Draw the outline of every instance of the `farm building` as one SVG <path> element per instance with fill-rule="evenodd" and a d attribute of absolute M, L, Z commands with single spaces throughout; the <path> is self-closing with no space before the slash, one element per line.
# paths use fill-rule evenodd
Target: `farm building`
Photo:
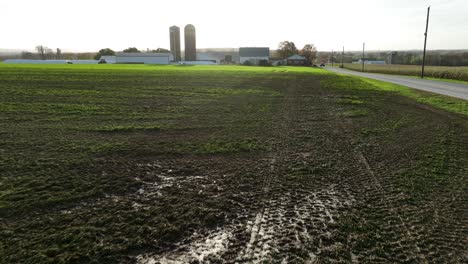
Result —
<path fill-rule="evenodd" d="M 352 62 L 355 64 L 362 64 L 364 59 L 364 64 L 386 64 L 386 61 L 383 60 L 381 61 L 374 59 L 370 58 L 366 58 L 362 59 L 362 58 L 357 61 Z"/>
<path fill-rule="evenodd" d="M 212 54 L 199 52 L 198 54 L 197 52 L 197 61 L 210 61 L 216 63 L 217 65 L 220 61 L 217 57 L 210 55 Z"/>
<path fill-rule="evenodd" d="M 304 57 L 296 54 L 291 56 L 286 59 L 287 65 L 296 66 L 302 66 L 307 65 L 307 59 Z"/>
<path fill-rule="evenodd" d="M 120 53 L 116 53 L 115 60 L 116 63 L 121 64 L 169 64 L 173 59 L 173 55 L 170 53 L 128 53 L 118 52 Z"/>
<path fill-rule="evenodd" d="M 284 59 L 276 58 L 272 58 L 271 57 L 270 62 L 273 66 L 280 66 L 287 65 L 287 61 Z"/>
<path fill-rule="evenodd" d="M 184 61 L 178 62 L 178 64 L 185 65 L 214 65 L 218 64 L 214 61 L 210 60 L 198 60 L 196 61 Z"/>
<path fill-rule="evenodd" d="M 225 55 L 225 57 L 223 61 L 225 64 L 231 64 L 233 61 L 232 55 Z"/>
<path fill-rule="evenodd" d="M 240 64 L 245 64 L 248 60 L 252 65 L 257 65 L 263 60 L 269 61 L 270 55 L 270 51 L 268 47 L 240 47 L 239 50 Z"/>
<path fill-rule="evenodd" d="M 115 64 L 116 62 L 116 56 L 102 56 L 101 55 L 100 60 L 105 60 L 107 64 Z"/>

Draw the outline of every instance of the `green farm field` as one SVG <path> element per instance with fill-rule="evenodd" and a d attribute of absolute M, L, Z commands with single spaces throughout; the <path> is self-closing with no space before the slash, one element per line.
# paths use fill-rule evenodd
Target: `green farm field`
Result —
<path fill-rule="evenodd" d="M 336 74 L 320 69 L 297 67 L 95 65 L 20 65 L 0 64 L 0 263 L 282 263 L 363 262 L 367 263 L 424 262 L 462 263 L 467 261 L 466 216 L 468 161 L 468 102 L 381 82 Z"/>
<path fill-rule="evenodd" d="M 454 80 L 461 81 L 467 84 L 468 80 L 468 67 L 454 67 L 432 66 L 426 66 L 425 70 L 425 74 L 428 78 L 439 79 Z M 413 76 L 421 76 L 421 66 L 413 65 L 367 65 L 366 63 L 365 68 L 366 72 L 387 74 L 391 74 Z M 345 63 L 344 68 L 352 70 L 361 71 L 362 69 L 362 64 L 357 64 Z M 341 64 L 337 64 L 338 67 Z"/>

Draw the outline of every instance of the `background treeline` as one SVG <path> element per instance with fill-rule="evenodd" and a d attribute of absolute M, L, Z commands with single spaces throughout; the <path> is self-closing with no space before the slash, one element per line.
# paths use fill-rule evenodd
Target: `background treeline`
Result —
<path fill-rule="evenodd" d="M 414 65 L 421 65 L 422 63 L 423 51 L 370 51 L 365 53 L 366 59 L 382 60 L 387 62 L 387 64 Z M 426 64 L 430 66 L 468 66 L 468 50 L 434 50 L 432 51 L 428 51 L 426 55 Z M 344 57 L 341 51 L 334 52 L 333 58 L 336 63 L 341 63 L 343 57 L 343 59 L 344 63 L 350 63 L 359 60 L 362 56 L 362 51 L 350 52 L 345 52 Z M 319 52 L 318 59 L 322 62 L 331 62 L 331 52 Z"/>
<path fill-rule="evenodd" d="M 425 76 L 440 79 L 447 79 L 458 80 L 468 82 L 468 67 L 441 66 L 427 66 L 425 69 Z M 416 65 L 386 64 L 384 65 L 365 65 L 364 70 L 366 72 L 377 73 L 416 76 L 421 76 L 421 65 Z M 358 71 L 362 71 L 362 65 L 349 63 L 344 63 L 344 68 L 353 70 Z M 340 63 L 334 65 L 342 67 Z"/>
<path fill-rule="evenodd" d="M 75 53 L 67 52 L 61 52 L 60 49 L 49 49 L 46 46 L 43 53 L 37 51 L 35 52 L 26 51 L 20 52 L 0 52 L 0 61 L 7 59 L 95 59 L 98 53 L 94 52 Z M 384 60 L 388 64 L 411 65 L 422 65 L 422 51 L 369 51 L 364 54 L 367 59 Z M 427 57 L 426 64 L 429 66 L 468 66 L 468 50 L 432 50 L 427 52 Z M 342 59 L 344 63 L 351 63 L 358 60 L 362 57 L 362 51 L 348 51 L 342 56 L 341 51 L 336 51 L 333 56 L 335 63 L 341 63 Z M 331 62 L 331 52 L 322 52 L 317 52 L 315 63 L 327 63 Z M 222 53 L 221 55 L 229 54 L 238 57 L 237 49 L 231 49 L 228 51 L 217 49 L 204 49 L 197 52 L 211 53 Z M 273 57 L 278 51 L 273 49 L 271 52 Z"/>
<path fill-rule="evenodd" d="M 4 54 L 0 55 L 0 61 L 8 59 L 35 59 L 39 60 L 43 59 L 52 60 L 56 59 L 77 60 L 91 60 L 97 54 L 93 52 L 77 53 L 66 52 L 62 53 L 58 53 L 54 50 L 53 52 L 46 52 L 42 54 L 35 52 L 24 51 L 18 54 Z"/>

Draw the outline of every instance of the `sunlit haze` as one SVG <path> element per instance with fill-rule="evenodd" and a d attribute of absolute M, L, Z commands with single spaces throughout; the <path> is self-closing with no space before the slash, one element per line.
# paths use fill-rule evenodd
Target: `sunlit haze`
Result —
<path fill-rule="evenodd" d="M 428 45 L 428 49 L 468 49 L 468 0 L 462 0 L 305 0 L 277 1 L 267 0 L 246 1 L 210 0 L 173 0 L 169 1 L 137 0 L 130 1 L 112 0 L 4 0 L 0 2 L 2 33 L 0 48 L 17 49 L 33 49 L 37 44 L 70 51 L 94 51 L 107 47 L 117 50 L 132 46 L 142 49 L 169 48 L 169 27 L 175 25 L 182 28 L 188 23 L 195 25 L 197 32 L 197 48 L 236 48 L 242 46 L 266 46 L 275 49 L 280 41 L 288 40 L 295 42 L 299 48 L 308 43 L 314 43 L 319 50 L 341 49 L 343 45 L 349 50 L 359 50 L 364 42 L 372 50 L 422 49 L 427 6 L 432 5 Z"/>

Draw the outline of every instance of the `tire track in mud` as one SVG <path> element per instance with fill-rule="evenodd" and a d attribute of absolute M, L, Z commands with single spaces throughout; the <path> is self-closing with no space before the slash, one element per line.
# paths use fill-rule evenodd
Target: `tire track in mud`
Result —
<path fill-rule="evenodd" d="M 288 92 L 283 101 L 280 112 L 284 116 L 276 123 L 272 122 L 271 129 L 276 132 L 276 136 L 278 142 L 270 153 L 269 162 L 269 171 L 263 178 L 262 197 L 269 200 L 260 201 L 261 205 L 260 211 L 256 214 L 254 222 L 249 221 L 247 225 L 247 231 L 250 235 L 249 241 L 245 247 L 237 257 L 236 261 L 250 261 L 254 263 L 263 260 L 269 256 L 272 247 L 271 243 L 274 235 L 274 231 L 271 223 L 273 216 L 271 211 L 278 209 L 272 207 L 278 203 L 276 196 L 270 197 L 270 185 L 281 172 L 283 164 L 285 161 L 288 138 L 289 138 L 289 128 L 293 123 L 296 104 L 290 104 L 295 99 L 295 95 Z M 288 90 L 294 89 L 295 93 L 296 86 L 287 85 Z"/>
<path fill-rule="evenodd" d="M 175 250 L 158 255 L 145 254 L 137 257 L 137 263 L 186 263 L 197 262 L 210 263 L 214 262 L 233 263 L 260 263 L 267 261 L 276 263 L 287 262 L 311 263 L 322 258 L 344 260 L 334 252 L 346 250 L 346 246 L 335 239 L 337 232 L 336 222 L 340 216 L 340 212 L 352 206 L 354 200 L 352 192 L 346 190 L 346 186 L 338 186 L 332 181 L 317 185 L 300 183 L 288 178 L 291 171 L 291 164 L 295 162 L 306 164 L 315 158 L 300 154 L 313 150 L 314 145 L 304 145 L 299 136 L 307 131 L 309 126 L 326 115 L 326 107 L 316 113 L 311 113 L 309 106 L 317 104 L 326 104 L 320 89 L 307 91 L 301 87 L 296 79 L 285 84 L 287 91 L 279 111 L 280 115 L 271 122 L 271 129 L 274 133 L 275 143 L 268 157 L 263 158 L 266 169 L 260 169 L 258 175 L 263 178 L 253 205 L 246 205 L 246 210 L 240 211 L 235 219 L 231 219 L 222 227 L 206 235 L 194 233 L 187 244 L 181 243 L 177 245 Z M 317 117 L 309 117 L 310 113 Z"/>
<path fill-rule="evenodd" d="M 376 205 L 376 211 L 383 211 L 386 218 L 396 218 L 396 220 L 388 220 L 391 222 L 399 222 L 395 225 L 393 224 L 388 227 L 385 227 L 384 233 L 395 234 L 394 226 L 403 229 L 402 234 L 396 234 L 398 238 L 392 242 L 392 251 L 398 251 L 396 255 L 403 256 L 404 260 L 406 261 L 419 259 L 420 262 L 427 263 L 427 260 L 416 242 L 417 238 L 412 233 L 396 208 L 392 205 L 393 199 L 401 199 L 401 197 L 393 197 L 393 194 L 389 194 L 383 187 L 392 189 L 392 186 L 383 186 L 362 151 L 355 147 L 354 146 L 353 154 L 355 157 L 357 162 L 362 165 L 360 169 L 365 171 L 356 173 L 356 181 L 362 186 L 366 186 L 365 193 L 358 196 L 364 195 L 361 202 L 364 201 L 378 201 Z M 342 131 L 348 131 L 347 127 L 353 127 L 353 123 L 351 119 L 345 117 L 342 122 L 347 126 L 341 125 Z M 351 250 L 352 262 L 357 263 L 363 260 L 361 255 L 354 255 L 351 244 Z M 374 244 L 374 248 L 368 250 L 369 252 L 376 249 L 379 246 Z M 401 251 L 405 247 L 411 247 L 411 249 Z M 348 136 L 348 139 L 351 143 L 354 139 Z M 391 241 L 387 241 L 384 243 L 388 243 Z M 345 135 L 349 135 L 347 132 Z"/>
<path fill-rule="evenodd" d="M 402 177 L 394 167 L 392 163 L 375 157 L 375 152 L 370 151 L 366 154 L 375 159 L 370 161 L 363 152 L 366 148 L 358 145 L 354 147 L 357 162 L 362 165 L 363 172 L 356 174 L 356 181 L 365 187 L 365 191 L 356 194 L 359 202 L 356 206 L 360 211 L 354 211 L 355 215 L 359 215 L 358 222 L 364 223 L 371 222 L 367 226 L 373 228 L 364 235 L 372 238 L 372 244 L 367 244 L 366 249 L 362 248 L 362 237 L 357 237 L 351 231 L 349 242 L 354 261 L 361 262 L 372 260 L 374 262 L 403 262 L 428 263 L 436 261 L 458 263 L 467 256 L 462 254 L 453 254 L 453 252 L 462 252 L 461 243 L 455 241 L 454 237 L 459 237 L 463 233 L 462 222 L 450 219 L 446 221 L 446 226 L 439 221 L 439 211 L 450 212 L 451 208 L 445 211 L 443 199 L 448 199 L 443 191 L 426 200 L 424 204 L 413 204 L 409 195 L 402 190 L 396 177 Z M 416 159 L 407 155 L 400 158 L 410 160 Z M 352 126 L 351 119 L 345 119 L 348 125 Z M 400 147 L 404 149 L 411 149 L 411 147 Z M 457 227 L 457 231 L 453 231 L 453 227 Z M 455 137 L 459 140 L 464 137 Z M 385 149 L 385 145 L 379 147 Z M 367 150 L 373 150 L 368 146 Z M 450 238 L 442 242 L 446 237 Z M 379 155 L 380 150 L 376 149 Z"/>
<path fill-rule="evenodd" d="M 461 223 L 448 219 L 451 225 L 448 229 L 439 224 L 429 227 L 419 221 L 424 219 L 417 213 L 429 213 L 435 205 L 428 204 L 423 209 L 407 204 L 408 197 L 404 194 L 392 178 L 397 171 L 389 164 L 377 162 L 356 140 L 356 131 L 362 128 L 358 122 L 342 115 L 342 109 L 335 104 L 341 96 L 320 89 L 308 90 L 308 86 L 295 79 L 284 84 L 287 89 L 284 97 L 277 104 L 278 115 L 271 120 L 272 149 L 266 154 L 259 156 L 252 171 L 259 178 L 257 187 L 252 191 L 239 193 L 241 205 L 235 216 L 227 218 L 224 225 L 208 232 L 197 231 L 170 250 L 157 254 L 144 254 L 137 257 L 138 263 L 309 263 L 324 262 L 419 262 L 426 263 L 436 259 L 450 259 L 450 246 L 462 244 L 456 240 L 465 229 L 466 221 Z M 357 222 L 347 222 L 344 218 L 350 216 Z M 449 233 L 437 235 L 439 229 Z M 451 259 L 459 260 L 464 257 L 455 256 Z M 440 212 L 451 212 L 442 208 Z"/>
<path fill-rule="evenodd" d="M 341 203 L 334 195 L 333 186 L 329 189 L 324 189 L 317 192 L 308 191 L 292 194 L 294 190 L 290 189 L 287 193 L 277 193 L 269 188 L 272 182 L 281 185 L 281 180 L 288 172 L 288 165 L 290 161 L 290 156 L 294 155 L 297 150 L 292 142 L 294 137 L 293 131 L 299 129 L 298 125 L 300 121 L 303 104 L 302 98 L 299 98 L 299 82 L 295 80 L 287 86 L 289 90 L 281 108 L 282 118 L 279 122 L 272 124 L 272 129 L 277 132 L 278 143 L 271 152 L 270 165 L 270 172 L 264 180 L 264 197 L 271 197 L 264 202 L 261 210 L 257 214 L 254 222 L 247 225 L 247 231 L 250 235 L 250 239 L 245 249 L 241 251 L 236 260 L 240 262 L 251 263 L 260 263 L 266 260 L 282 262 L 292 261 L 291 257 L 297 257 L 296 261 L 308 262 L 316 260 L 316 254 L 320 254 L 323 246 L 321 238 L 316 241 L 309 232 L 313 232 L 314 228 L 325 227 L 318 235 L 324 235 L 331 240 L 331 234 L 326 231 L 328 223 L 334 223 L 332 211 L 336 215 L 335 208 L 340 207 Z M 299 254 L 292 253 L 293 250 L 304 251 Z M 315 242 L 314 247 L 307 247 Z M 290 252 L 283 252 L 286 248 Z M 305 186 L 295 186 L 300 188 Z M 294 255 L 302 255 L 301 257 Z"/>
<path fill-rule="evenodd" d="M 413 250 L 410 250 L 412 260 L 418 258 L 425 263 L 427 263 L 427 259 L 426 259 L 418 245 L 415 243 L 416 239 L 410 230 L 405 223 L 398 211 L 389 204 L 386 200 L 389 195 L 384 195 L 384 190 L 373 171 L 369 164 L 367 160 L 361 151 L 357 151 L 357 156 L 360 162 L 363 164 L 373 183 L 373 185 L 376 190 L 380 195 L 380 201 L 385 207 L 389 209 L 390 213 L 397 217 L 399 222 L 398 226 L 401 226 L 406 236 L 406 239 L 408 239 L 413 247 Z M 412 253 L 415 252 L 416 254 Z"/>

